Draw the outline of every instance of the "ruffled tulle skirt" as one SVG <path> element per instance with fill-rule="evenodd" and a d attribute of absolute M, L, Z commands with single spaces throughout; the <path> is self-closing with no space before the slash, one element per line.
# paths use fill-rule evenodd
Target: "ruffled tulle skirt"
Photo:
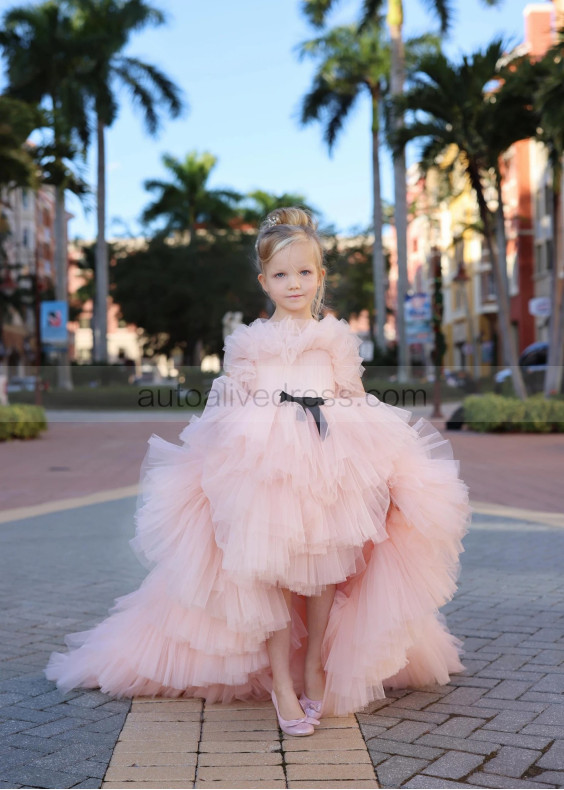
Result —
<path fill-rule="evenodd" d="M 410 411 L 382 404 L 375 396 L 335 399 L 322 407 L 327 429 L 321 438 L 311 413 L 295 402 L 259 404 L 226 375 L 215 379 L 203 416 L 194 416 L 180 435 L 182 445 L 171 444 L 153 433 L 143 464 L 132 550 L 150 571 L 138 590 L 117 599 L 105 620 L 90 630 L 66 635 L 67 653 L 52 653 L 44 673 L 64 691 L 77 687 L 95 687 L 114 696 L 202 697 L 211 702 L 268 698 L 272 683 L 265 640 L 274 632 L 292 622 L 292 669 L 298 693 L 307 641 L 305 596 L 318 595 L 329 583 L 338 585 L 322 648 L 326 675 L 325 711 L 345 715 L 385 696 L 384 689 L 447 683 L 452 672 L 462 671 L 462 642 L 449 632 L 439 608 L 454 596 L 459 574 L 459 557 L 471 517 L 467 487 L 459 477 L 459 462 L 453 459 L 451 444 L 424 418 L 410 426 Z M 294 591 L 292 611 L 287 608 L 281 588 Z"/>

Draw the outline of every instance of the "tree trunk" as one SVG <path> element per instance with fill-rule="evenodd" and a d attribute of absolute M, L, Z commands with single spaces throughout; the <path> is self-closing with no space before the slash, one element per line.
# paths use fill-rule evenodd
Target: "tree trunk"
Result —
<path fill-rule="evenodd" d="M 374 288 L 374 303 L 377 327 L 376 334 L 376 343 L 382 353 L 386 350 L 384 327 L 386 320 L 385 285 L 385 264 L 382 240 L 382 228 L 383 222 L 382 211 L 379 148 L 380 143 L 379 134 L 379 91 L 377 87 L 372 92 L 372 153 L 373 175 L 373 217 L 374 239 L 372 260 Z"/>
<path fill-rule="evenodd" d="M 544 391 L 545 398 L 560 392 L 561 387 L 564 344 L 562 336 L 564 325 L 564 251 L 561 237 L 562 226 L 560 213 L 562 209 L 561 202 L 560 181 L 562 177 L 561 172 L 555 172 L 553 190 L 553 241 L 554 253 L 551 294 L 551 312 L 549 324 L 549 346 Z"/>
<path fill-rule="evenodd" d="M 67 245 L 65 227 L 65 193 L 64 186 L 57 186 L 55 194 L 55 216 L 54 220 L 55 252 L 55 292 L 57 300 L 68 303 L 68 264 Z M 57 369 L 58 386 L 64 390 L 73 390 L 69 359 L 68 342 L 68 332 L 67 334 L 67 344 L 64 349 L 59 352 L 59 361 Z"/>
<path fill-rule="evenodd" d="M 511 330 L 509 302 L 504 280 L 501 270 L 499 259 L 494 248 L 492 231 L 490 221 L 490 213 L 486 203 L 478 168 L 474 163 L 470 162 L 468 172 L 473 189 L 476 193 L 480 216 L 484 229 L 484 236 L 489 252 L 492 269 L 496 285 L 498 313 L 498 325 L 502 340 L 503 357 L 508 359 L 511 370 L 513 383 L 516 395 L 523 400 L 528 396 L 520 368 L 518 364 L 518 355 L 514 337 Z M 499 192 L 501 200 L 501 184 L 499 184 Z"/>
<path fill-rule="evenodd" d="M 505 217 L 503 205 L 501 198 L 501 188 L 498 187 L 499 200 L 498 201 L 498 208 L 496 212 L 496 231 L 497 253 L 501 276 L 503 283 L 504 291 L 509 304 L 510 304 L 510 292 L 507 274 L 507 242 L 505 230 Z M 504 365 L 510 365 L 510 359 L 505 357 L 506 351 L 504 348 Z"/>
<path fill-rule="evenodd" d="M 98 115 L 97 122 L 97 224 L 95 294 L 94 325 L 93 338 L 93 363 L 106 363 L 108 359 L 107 352 L 107 312 L 108 290 L 108 255 L 105 234 L 106 195 L 105 170 L 105 126 Z"/>
<path fill-rule="evenodd" d="M 408 382 L 410 375 L 409 352 L 407 340 L 404 306 L 408 286 L 407 265 L 407 207 L 406 184 L 406 166 L 405 151 L 394 156 L 394 190 L 395 206 L 394 210 L 397 242 L 397 265 L 398 269 L 396 322 L 398 342 L 398 382 Z M 403 9 L 402 0 L 388 0 L 388 24 L 391 40 L 391 97 L 403 94 L 405 74 L 404 49 L 402 37 L 403 17 Z M 403 120 L 401 114 L 395 112 L 392 125 L 396 129 L 402 126 Z"/>

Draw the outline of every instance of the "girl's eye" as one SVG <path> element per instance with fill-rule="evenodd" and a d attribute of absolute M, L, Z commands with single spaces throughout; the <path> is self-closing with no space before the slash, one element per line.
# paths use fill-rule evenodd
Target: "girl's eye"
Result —
<path fill-rule="evenodd" d="M 303 273 L 311 274 L 311 270 L 307 270 L 305 269 L 300 272 Z M 280 275 L 284 275 L 286 273 L 280 272 L 274 275 L 275 279 L 276 278 Z"/>

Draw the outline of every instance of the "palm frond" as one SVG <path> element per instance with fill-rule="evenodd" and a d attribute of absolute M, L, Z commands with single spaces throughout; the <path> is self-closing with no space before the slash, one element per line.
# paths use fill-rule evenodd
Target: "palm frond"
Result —
<path fill-rule="evenodd" d="M 301 7 L 302 12 L 310 23 L 315 27 L 321 28 L 326 22 L 327 17 L 336 4 L 336 0 L 302 0 Z"/>
<path fill-rule="evenodd" d="M 449 30 L 453 20 L 453 5 L 451 0 L 422 0 L 427 9 L 432 13 L 436 15 L 439 21 L 441 33 L 446 34 Z"/>
<path fill-rule="evenodd" d="M 364 32 L 368 26 L 369 26 L 380 18 L 382 14 L 384 6 L 384 0 L 363 0 L 362 4 L 360 21 L 359 26 L 359 33 Z"/>
<path fill-rule="evenodd" d="M 180 88 L 158 68 L 134 57 L 117 57 L 112 69 L 128 88 L 133 100 L 142 109 L 145 123 L 149 133 L 155 134 L 160 126 L 161 118 L 157 111 L 158 105 L 165 104 L 171 117 L 177 117 L 186 105 L 182 98 Z"/>

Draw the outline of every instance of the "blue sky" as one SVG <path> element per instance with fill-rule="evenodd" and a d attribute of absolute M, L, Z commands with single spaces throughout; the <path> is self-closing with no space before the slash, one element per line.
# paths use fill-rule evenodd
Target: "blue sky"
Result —
<path fill-rule="evenodd" d="M 299 192 L 323 214 L 323 219 L 344 232 L 369 223 L 371 214 L 370 119 L 368 97 L 357 103 L 330 157 L 322 139 L 321 126 L 314 124 L 301 128 L 297 118 L 301 98 L 309 88 L 314 70 L 313 61 L 298 61 L 294 46 L 316 34 L 301 14 L 298 0 L 153 0 L 168 14 L 169 24 L 135 35 L 127 52 L 156 64 L 180 85 L 190 108 L 180 119 L 165 121 L 157 138 L 148 137 L 140 117 L 123 93 L 119 117 L 107 135 L 108 187 L 108 236 L 139 233 L 138 217 L 151 196 L 143 189 L 143 180 L 165 175 L 160 159 L 164 151 L 183 158 L 189 150 L 210 151 L 219 159 L 210 177 L 210 187 L 229 187 L 244 192 L 259 188 L 273 192 Z M 516 43 L 522 40 L 524 0 L 504 0 L 498 9 L 487 8 L 478 0 L 456 0 L 456 16 L 445 49 L 451 57 L 483 46 L 499 33 Z M 416 35 L 436 26 L 423 0 L 405 0 L 406 35 Z M 95 211 L 86 216 L 80 204 L 71 197 L 67 206 L 75 216 L 69 224 L 70 237 L 93 238 L 95 231 Z M 342 0 L 329 20 L 332 25 L 355 20 L 361 0 Z M 390 158 L 383 154 L 383 196 L 391 202 L 393 195 Z M 95 186 L 94 156 L 87 163 L 86 178 Z M 7 0 L 0 0 L 0 13 L 16 4 Z"/>

